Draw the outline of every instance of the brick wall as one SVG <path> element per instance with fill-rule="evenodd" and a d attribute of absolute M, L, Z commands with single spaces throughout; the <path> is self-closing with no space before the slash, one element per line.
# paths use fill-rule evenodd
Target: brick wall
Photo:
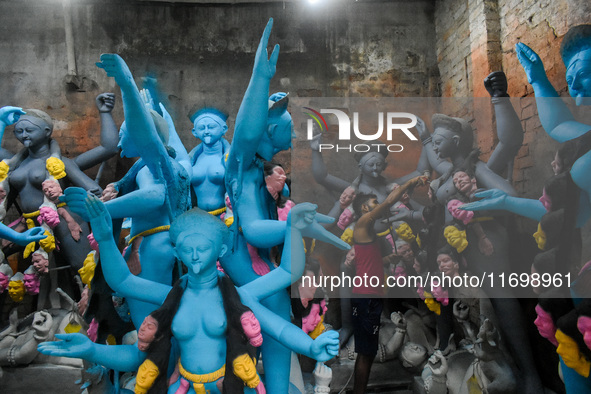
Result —
<path fill-rule="evenodd" d="M 539 121 L 532 89 L 518 60 L 514 50 L 516 42 L 524 42 L 537 52 L 543 61 L 548 77 L 561 96 L 568 96 L 565 78 L 565 68 L 560 57 L 559 50 L 561 38 L 568 30 L 569 1 L 565 0 L 549 1 L 551 0 L 535 1 L 499 0 L 499 11 L 502 29 L 501 38 L 503 57 L 503 68 L 508 71 L 509 94 L 514 97 L 529 97 L 514 104 L 522 120 L 525 133 L 523 145 L 516 160 L 514 182 L 516 189 L 526 197 L 538 197 L 542 187 L 540 180 L 548 179 L 552 173 L 549 164 L 558 145 L 547 136 Z"/>
<path fill-rule="evenodd" d="M 551 81 L 562 95 L 567 95 L 562 62 L 557 50 L 561 39 L 571 25 L 591 21 L 589 0 L 462 0 L 357 2 L 349 1 L 320 3 L 312 9 L 301 2 L 229 5 L 179 4 L 81 0 L 72 4 L 76 58 L 81 79 L 79 89 L 70 89 L 66 83 L 67 67 L 61 2 L 50 0 L 1 1 L 0 18 L 4 39 L 0 44 L 0 105 L 15 105 L 44 109 L 56 119 L 56 135 L 66 156 L 73 156 L 98 144 L 98 135 L 88 130 L 98 130 L 98 118 L 93 103 L 95 94 L 108 90 L 118 92 L 117 86 L 93 65 L 101 52 L 117 52 L 123 55 L 138 78 L 149 72 L 157 76 L 163 87 L 182 139 L 189 148 L 197 143 L 190 134 L 189 113 L 204 105 L 219 106 L 231 114 L 229 121 L 231 127 L 249 76 L 257 42 L 267 18 L 273 16 L 276 22 L 270 42 L 281 44 L 281 54 L 272 90 L 285 90 L 296 96 L 341 96 L 402 97 L 406 96 L 487 97 L 481 81 L 490 72 L 502 67 L 509 79 L 509 92 L 514 97 L 529 97 L 533 93 L 512 49 L 518 40 L 531 44 L 543 59 Z M 514 176 L 518 190 L 526 196 L 537 195 L 541 187 L 531 181 L 548 178 L 549 167 L 545 165 L 555 147 L 540 128 L 534 101 L 528 100 L 515 105 L 524 122 L 525 144 L 518 154 Z M 477 141 L 485 160 L 495 146 L 494 119 L 490 105 L 474 103 L 479 117 L 472 119 Z M 473 118 L 464 104 L 445 109 L 447 113 Z M 8 132 L 2 142 L 8 148 L 17 149 L 18 144 Z M 119 123 L 123 119 L 120 102 L 114 114 Z M 120 160 L 112 168 L 126 168 Z"/>
<path fill-rule="evenodd" d="M 443 97 L 468 97 L 472 96 L 469 74 L 471 68 L 470 45 L 470 32 L 468 6 L 468 0 L 447 0 L 436 2 L 435 13 L 435 29 L 437 38 L 436 45 L 437 58 L 442 87 L 441 92 Z"/>
<path fill-rule="evenodd" d="M 568 96 L 565 78 L 565 69 L 559 53 L 561 39 L 571 26 L 582 23 L 591 23 L 590 3 L 578 0 L 485 0 L 436 1 L 435 18 L 437 37 L 437 51 L 442 87 L 442 96 L 488 97 L 481 80 L 489 73 L 501 68 L 508 76 L 509 94 L 513 97 L 533 97 L 533 91 L 516 57 L 514 46 L 519 41 L 530 45 L 542 58 L 550 81 L 562 96 Z M 550 163 L 557 145 L 546 134 L 539 124 L 535 99 L 513 100 L 516 111 L 522 120 L 525 133 L 523 146 L 517 155 L 513 177 L 516 189 L 523 195 L 529 197 L 539 196 L 544 181 L 551 175 Z M 478 117 L 464 114 L 472 120 L 476 135 L 475 140 L 483 153 L 482 158 L 486 160 L 497 143 L 496 134 L 489 132 L 494 125 L 494 117 L 490 106 L 477 100 L 474 104 Z M 458 116 L 466 109 L 458 109 Z"/>

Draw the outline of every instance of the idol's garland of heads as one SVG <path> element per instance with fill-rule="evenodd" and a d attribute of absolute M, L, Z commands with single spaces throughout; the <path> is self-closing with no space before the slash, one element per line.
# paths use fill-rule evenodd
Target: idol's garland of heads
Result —
<path fill-rule="evenodd" d="M 454 300 L 452 291 L 448 285 L 454 281 L 449 280 L 466 272 L 467 266 L 466 260 L 462 256 L 455 247 L 447 243 L 443 243 L 435 252 L 437 269 L 429 272 L 425 272 L 420 275 L 424 278 L 423 286 L 417 287 L 417 294 L 425 303 L 430 310 L 440 316 L 442 306 L 445 307 L 449 305 L 453 305 Z M 445 281 L 444 277 L 450 277 Z"/>
<path fill-rule="evenodd" d="M 291 181 L 286 176 L 284 168 L 280 163 L 273 161 L 263 161 L 263 172 L 267 189 L 273 198 L 278 208 L 283 208 L 288 198 L 282 194 L 283 189 L 286 184 L 291 188 Z"/>
<path fill-rule="evenodd" d="M 467 248 L 466 228 L 470 223 L 473 216 L 472 211 L 467 214 L 456 208 L 469 201 L 469 196 L 458 192 L 450 197 L 446 205 L 441 204 L 434 195 L 436 190 L 430 189 L 429 193 L 433 204 L 424 208 L 423 217 L 426 226 L 418 232 L 417 240 L 420 250 L 417 254 L 425 261 L 426 271 L 437 274 L 441 273 L 437 257 L 442 254 L 450 255 L 454 261 L 459 262 L 462 268 L 466 269 L 466 263 L 461 254 Z M 477 149 L 473 149 L 467 156 L 462 165 L 454 169 L 448 176 L 465 175 L 469 184 L 475 186 L 474 167 L 480 153 Z M 461 120 L 441 115 L 441 122 L 456 124 Z M 446 212 L 450 213 L 452 220 L 451 224 L 446 225 Z M 470 191 L 474 188 L 471 186 Z"/>
<path fill-rule="evenodd" d="M 454 182 L 457 192 L 448 198 L 446 205 L 440 203 L 435 196 L 436 189 L 443 180 L 434 184 L 429 192 L 432 204 L 423 210 L 423 218 L 426 226 L 418 232 L 417 240 L 420 250 L 416 253 L 426 268 L 422 275 L 425 280 L 428 270 L 430 278 L 439 277 L 440 281 L 432 281 L 417 289 L 418 296 L 425 301 L 430 310 L 440 315 L 441 307 L 453 304 L 451 289 L 447 285 L 451 282 L 443 280 L 443 276 L 455 277 L 466 272 L 468 265 L 461 253 L 467 248 L 468 243 L 466 231 L 468 226 L 479 226 L 478 221 L 473 221 L 475 213 L 458 209 L 463 204 L 469 202 L 478 189 L 476 184 L 475 169 L 480 153 L 479 149 L 471 149 L 472 138 L 463 138 L 459 141 L 468 141 L 459 148 L 466 153 L 466 157 L 461 165 L 453 168 L 448 174 L 443 174 L 448 178 L 453 177 Z M 449 117 L 444 115 L 436 115 L 433 120 L 453 131 L 454 130 L 463 137 L 472 135 L 470 125 L 462 119 Z M 451 218 L 451 222 L 446 223 L 446 216 Z"/>
<path fill-rule="evenodd" d="M 543 304 L 541 298 L 539 305 L 553 316 L 555 325 L 557 353 L 561 356 L 566 365 L 585 377 L 589 377 L 591 366 L 591 260 L 579 270 L 578 276 L 569 289 L 558 288 L 552 290 L 561 292 L 560 296 L 567 300 L 569 304 L 551 309 Z M 551 320 L 537 309 L 538 317 L 542 316 L 547 321 Z M 546 338 L 541 329 L 538 325 L 540 333 Z M 555 303 L 560 300 L 550 300 Z M 574 303 L 574 311 L 572 306 Z"/>
<path fill-rule="evenodd" d="M 453 167 L 449 171 L 433 181 L 429 185 L 428 194 L 432 204 L 423 209 L 423 219 L 425 226 L 418 232 L 417 239 L 420 250 L 416 253 L 425 263 L 426 270 L 437 273 L 438 267 L 436 261 L 439 249 L 447 243 L 452 243 L 460 254 L 467 246 L 465 228 L 470 222 L 473 216 L 472 212 L 462 211 L 457 208 L 470 199 L 458 190 L 456 194 L 452 195 L 444 205 L 437 198 L 436 194 L 439 186 L 444 184 L 449 178 L 461 174 L 467 178 L 471 184 L 475 185 L 474 169 L 480 153 L 478 149 L 472 149 L 473 136 L 470 124 L 463 119 L 450 117 L 442 114 L 436 114 L 432 116 L 433 127 L 443 129 L 439 133 L 444 139 L 457 139 L 458 143 L 457 147 L 465 158 L 461 166 Z M 450 214 L 453 219 L 453 224 L 446 226 L 446 222 Z"/>
<path fill-rule="evenodd" d="M 231 393 L 242 392 L 245 385 L 255 389 L 263 384 L 258 375 L 252 379 L 244 380 L 236 370 L 243 363 L 251 364 L 253 371 L 255 364 L 256 348 L 262 345 L 262 337 L 259 324 L 251 310 L 241 302 L 240 297 L 232 281 L 225 274 L 218 276 L 218 285 L 221 290 L 224 309 L 227 321 L 226 344 L 226 367 L 223 382 L 223 393 Z M 181 301 L 188 280 L 187 276 L 183 276 L 174 285 L 161 306 L 147 316 L 138 331 L 138 348 L 147 353 L 147 358 L 140 366 L 138 370 L 138 377 L 143 374 L 143 380 L 149 380 L 149 387 L 141 386 L 149 393 L 165 393 L 169 384 L 167 377 L 172 346 L 172 323 Z M 208 221 L 208 225 L 213 229 L 212 239 L 221 239 L 225 245 L 229 240 L 229 231 L 223 222 L 196 207 L 178 216 L 170 226 L 170 237 L 174 246 L 195 220 L 195 216 L 199 216 L 201 221 Z M 139 335 L 144 325 L 151 325 L 157 329 L 146 335 Z"/>
<path fill-rule="evenodd" d="M 310 315 L 313 309 L 318 308 L 316 315 L 322 317 L 325 312 L 325 293 L 323 288 L 318 288 L 314 285 L 319 282 L 319 277 L 321 273 L 320 263 L 315 259 L 311 257 L 311 253 L 307 250 L 312 249 L 311 247 L 307 249 L 305 266 L 304 271 L 304 275 L 297 281 L 292 284 L 291 288 L 292 312 L 294 316 L 294 324 L 301 328 L 303 327 L 303 324 Z M 310 238 L 305 241 L 312 241 Z M 307 245 L 311 243 L 306 242 Z"/>

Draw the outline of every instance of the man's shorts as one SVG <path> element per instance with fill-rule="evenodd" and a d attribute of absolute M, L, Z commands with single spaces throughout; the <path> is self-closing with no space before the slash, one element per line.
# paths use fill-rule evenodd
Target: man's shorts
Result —
<path fill-rule="evenodd" d="M 383 300 L 379 298 L 351 298 L 353 331 L 355 342 L 355 350 L 358 354 L 370 356 L 376 356 L 378 349 L 378 345 L 380 322 L 380 318 L 383 307 Z"/>

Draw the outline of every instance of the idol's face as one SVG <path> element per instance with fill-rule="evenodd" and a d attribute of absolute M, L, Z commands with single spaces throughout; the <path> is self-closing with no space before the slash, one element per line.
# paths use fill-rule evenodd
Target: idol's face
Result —
<path fill-rule="evenodd" d="M 366 160 L 363 160 L 365 157 L 361 159 L 362 164 L 360 166 L 361 173 L 365 176 L 372 178 L 378 178 L 384 170 L 386 166 L 386 162 L 383 156 L 376 154 L 372 152 L 368 154 L 372 155 Z"/>
<path fill-rule="evenodd" d="M 209 146 L 214 144 L 219 141 L 228 129 L 226 123 L 216 116 L 210 115 L 204 115 L 196 119 L 191 133 L 197 138 L 199 138 L 204 144 Z"/>
<path fill-rule="evenodd" d="M 15 137 L 27 148 L 35 147 L 48 142 L 49 137 L 51 136 L 51 132 L 47 124 L 41 119 L 31 116 L 23 115 L 15 125 L 14 130 Z"/>
<path fill-rule="evenodd" d="M 451 157 L 455 151 L 457 147 L 454 138 L 454 133 L 450 130 L 444 127 L 437 127 L 434 131 L 432 138 L 433 149 L 440 159 L 445 159 Z"/>
<path fill-rule="evenodd" d="M 176 255 L 185 265 L 188 269 L 190 275 L 209 276 L 216 273 L 216 260 L 220 255 L 221 245 L 206 235 L 196 232 L 180 237 L 180 241 L 176 244 L 175 251 Z"/>
<path fill-rule="evenodd" d="M 576 99 L 576 105 L 591 105 L 591 49 L 587 49 L 574 56 L 567 66 L 566 78 L 570 95 Z"/>

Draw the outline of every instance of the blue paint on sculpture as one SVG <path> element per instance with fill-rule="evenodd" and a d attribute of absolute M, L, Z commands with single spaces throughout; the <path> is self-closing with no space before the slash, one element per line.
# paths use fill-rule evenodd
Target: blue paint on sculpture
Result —
<path fill-rule="evenodd" d="M 577 226 L 583 226 L 591 216 L 591 204 L 589 200 L 591 189 L 591 181 L 588 172 L 591 156 L 589 152 L 588 132 L 591 126 L 577 121 L 565 103 L 560 99 L 558 94 L 548 79 L 541 58 L 529 47 L 522 43 L 516 43 L 517 56 L 525 71 L 529 82 L 534 89 L 540 122 L 549 136 L 561 143 L 572 141 L 573 148 L 570 157 L 560 157 L 560 149 L 553 164 L 556 175 L 568 171 L 576 185 L 584 192 L 580 199 L 580 204 L 577 214 Z M 576 105 L 589 105 L 591 100 L 591 29 L 591 25 L 581 25 L 571 28 L 564 38 L 561 45 L 561 53 L 566 69 L 566 79 L 571 96 L 576 99 Z M 490 190 L 475 195 L 483 200 L 466 205 L 461 209 L 476 210 L 507 210 L 539 221 L 546 211 L 541 201 L 511 197 L 499 190 Z"/>
<path fill-rule="evenodd" d="M 220 209 L 225 207 L 224 199 L 226 191 L 225 184 L 226 159 L 230 149 L 230 143 L 223 137 L 228 129 L 226 122 L 228 116 L 213 108 L 204 108 L 192 116 L 193 125 L 192 134 L 202 142 L 189 153 L 192 168 L 191 183 L 196 199 L 198 207 L 211 213 L 215 213 L 217 217 L 221 213 Z"/>
<path fill-rule="evenodd" d="M 216 260 L 228 252 L 229 231 L 223 223 L 216 218 L 196 208 L 179 216 L 171 226 L 170 233 L 174 247 L 173 254 L 187 266 L 188 272 L 174 288 L 180 295 L 171 290 L 171 286 L 147 280 L 131 274 L 118 249 L 112 234 L 111 220 L 107 207 L 95 197 L 78 188 L 66 189 L 65 201 L 77 212 L 89 218 L 103 259 L 103 270 L 112 272 L 115 280 L 109 282 L 113 289 L 123 296 L 152 304 L 155 308 L 168 302 L 167 297 L 178 297 L 178 304 L 172 309 L 174 316 L 170 324 L 171 333 L 175 340 L 171 343 L 180 351 L 180 360 L 171 360 L 179 365 L 180 375 L 175 374 L 177 380 L 167 391 L 173 394 L 184 380 L 189 381 L 197 375 L 208 375 L 211 379 L 204 383 L 206 389 L 214 393 L 220 392 L 216 382 L 224 374 L 220 371 L 226 361 L 226 336 L 229 324 L 229 316 L 224 312 L 223 275 L 216 267 Z M 316 206 L 305 203 L 293 208 L 288 218 L 288 225 L 284 233 L 285 249 L 281 265 L 270 273 L 237 289 L 241 302 L 252 310 L 260 323 L 264 333 L 289 349 L 319 360 L 328 360 L 338 353 L 338 334 L 334 331 L 327 332 L 313 340 L 296 326 L 280 317 L 261 304 L 260 300 L 282 291 L 301 275 L 305 265 L 305 253 L 303 247 L 303 236 L 313 233 L 326 233 L 319 223 L 332 220 L 316 212 Z M 108 346 L 95 344 L 83 335 L 73 334 L 57 337 L 63 341 L 40 343 L 39 349 L 42 353 L 56 356 L 81 357 L 119 371 L 135 371 L 149 355 L 134 346 Z M 197 392 L 193 381 L 188 392 Z M 164 372 L 168 368 L 158 368 L 159 372 L 168 377 Z"/>
<path fill-rule="evenodd" d="M 125 120 L 121 127 L 119 145 L 122 157 L 140 157 L 124 178 L 109 188 L 111 196 L 118 193 L 118 197 L 104 203 L 113 218 L 121 219 L 127 217 L 132 219 L 132 223 L 126 258 L 131 272 L 147 280 L 154 281 L 168 285 L 172 284 L 172 279 L 175 260 L 168 230 L 173 219 L 190 207 L 189 186 L 189 177 L 184 167 L 175 158 L 175 151 L 168 147 L 169 127 L 165 119 L 156 112 L 147 108 L 133 79 L 131 72 L 122 58 L 115 54 L 103 54 L 97 66 L 104 69 L 109 76 L 113 77 L 121 89 Z M 149 313 L 155 309 L 154 305 L 144 303 L 135 298 L 128 299 L 133 322 L 137 328 Z M 115 279 L 110 271 L 103 269 L 104 276 L 110 286 Z"/>
<path fill-rule="evenodd" d="M 246 244 L 253 245 L 272 271 L 261 278 L 266 280 L 276 272 L 269 258 L 269 248 L 283 243 L 289 228 L 289 224 L 277 220 L 277 207 L 275 201 L 267 189 L 264 179 L 263 167 L 265 161 L 270 161 L 276 153 L 290 148 L 293 135 L 291 116 L 287 111 L 287 94 L 277 93 L 268 98 L 270 82 L 275 73 L 279 50 L 277 44 L 269 58 L 266 50 L 272 26 L 272 19 L 265 29 L 256 53 L 252 76 L 238 113 L 232 147 L 226 165 L 226 188 L 229 194 L 234 214 L 232 254 L 221 260 L 223 268 L 237 285 L 246 286 L 259 277 L 252 266 Z M 263 362 L 268 376 L 274 377 L 266 382 L 270 393 L 288 393 L 290 361 L 290 351 L 271 337 L 265 337 L 262 349 Z M 263 300 L 263 305 L 272 310 L 284 319 L 284 323 L 290 322 L 290 300 L 287 292 L 279 292 Z M 349 248 L 344 242 L 321 229 L 316 229 L 308 236 L 321 240 L 330 242 L 342 248 Z M 288 252 L 284 249 L 282 256 L 287 256 Z"/>

